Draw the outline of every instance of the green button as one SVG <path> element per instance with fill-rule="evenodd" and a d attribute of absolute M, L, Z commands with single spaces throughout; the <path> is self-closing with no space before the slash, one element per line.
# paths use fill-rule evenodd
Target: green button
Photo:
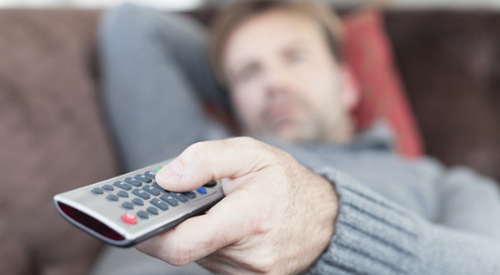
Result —
<path fill-rule="evenodd" d="M 157 172 L 164 167 L 160 166 L 155 169 L 156 173 Z"/>

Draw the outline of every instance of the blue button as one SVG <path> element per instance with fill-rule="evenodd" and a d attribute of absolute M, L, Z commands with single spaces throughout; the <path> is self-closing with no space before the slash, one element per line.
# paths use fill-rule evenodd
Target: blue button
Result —
<path fill-rule="evenodd" d="M 196 189 L 197 192 L 203 195 L 207 194 L 206 188 L 202 187 L 200 187 Z"/>

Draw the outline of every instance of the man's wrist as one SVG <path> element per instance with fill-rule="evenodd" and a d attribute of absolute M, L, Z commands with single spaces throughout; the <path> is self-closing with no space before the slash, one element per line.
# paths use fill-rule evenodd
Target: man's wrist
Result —
<path fill-rule="evenodd" d="M 313 192 L 313 199 L 310 203 L 310 215 L 314 216 L 316 228 L 313 229 L 313 232 L 310 237 L 310 245 L 311 249 L 308 254 L 308 262 L 303 271 L 304 271 L 310 267 L 318 260 L 328 247 L 335 233 L 335 228 L 339 207 L 339 198 L 334 185 L 331 181 L 321 175 L 314 174 L 314 180 L 309 183 L 306 192 Z"/>

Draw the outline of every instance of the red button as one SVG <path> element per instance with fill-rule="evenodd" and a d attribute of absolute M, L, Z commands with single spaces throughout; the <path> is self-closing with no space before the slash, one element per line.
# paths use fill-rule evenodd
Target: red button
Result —
<path fill-rule="evenodd" d="M 134 225 L 137 224 L 137 217 L 134 215 L 130 213 L 124 213 L 121 217 L 124 222 L 130 224 Z"/>

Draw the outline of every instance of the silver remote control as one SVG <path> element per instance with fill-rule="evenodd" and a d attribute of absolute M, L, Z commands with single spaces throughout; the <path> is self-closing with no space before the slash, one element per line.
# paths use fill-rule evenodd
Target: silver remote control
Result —
<path fill-rule="evenodd" d="M 169 162 L 168 160 L 132 172 L 70 191 L 59 194 L 54 197 L 55 206 L 61 215 L 72 224 L 109 244 L 122 247 L 128 247 L 145 240 L 163 231 L 170 229 L 188 218 L 205 212 L 224 197 L 220 181 L 212 180 L 196 190 L 181 193 L 168 191 L 160 187 L 155 180 L 156 172 Z"/>

